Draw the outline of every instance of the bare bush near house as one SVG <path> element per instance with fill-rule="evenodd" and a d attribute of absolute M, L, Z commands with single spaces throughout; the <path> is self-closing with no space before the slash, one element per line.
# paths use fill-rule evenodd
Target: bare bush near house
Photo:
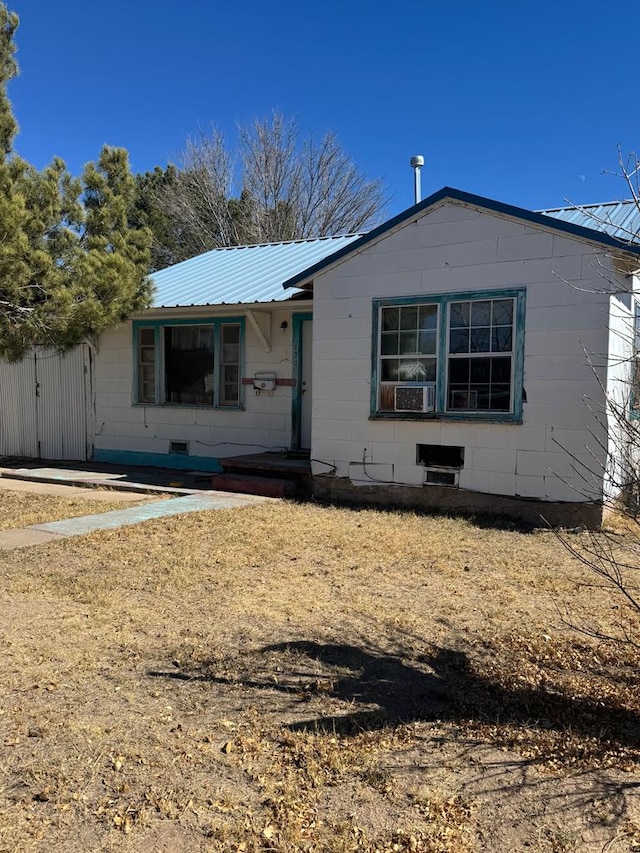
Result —
<path fill-rule="evenodd" d="M 604 428 L 605 441 L 594 432 L 593 468 L 574 461 L 574 467 L 585 485 L 585 494 L 590 491 L 589 484 L 604 473 L 607 481 L 609 498 L 605 498 L 605 526 L 602 531 L 591 532 L 576 545 L 565 534 L 559 534 L 562 543 L 586 568 L 594 586 L 604 587 L 612 593 L 612 606 L 619 614 L 606 630 L 595 620 L 583 617 L 577 620 L 569 607 L 564 613 L 565 621 L 586 634 L 600 640 L 613 640 L 640 648 L 640 638 L 637 633 L 637 618 L 640 614 L 640 420 L 636 412 L 640 399 L 640 343 L 632 309 L 627 333 L 616 331 L 624 350 L 629 354 L 609 367 L 626 369 L 627 378 L 615 394 L 607 385 L 606 374 L 594 363 L 591 354 L 586 354 L 601 390 L 605 405 L 596 415 L 596 419 Z M 640 159 L 634 151 L 625 155 L 619 146 L 618 153 L 619 172 L 613 173 L 624 180 L 627 194 L 640 213 Z M 636 245 L 640 240 L 640 234 L 630 226 L 612 221 L 606 214 L 599 215 L 585 208 L 594 229 L 609 231 L 615 226 L 617 238 Z M 602 292 L 612 297 L 620 290 L 601 267 Z M 597 458 L 608 458 L 606 472 L 598 471 Z"/>
<path fill-rule="evenodd" d="M 637 635 L 637 626 L 640 615 L 640 421 L 629 415 L 634 390 L 631 386 L 624 399 L 614 399 L 611 394 L 606 395 L 605 419 L 609 421 L 609 436 L 614 436 L 608 447 L 609 457 L 606 474 L 610 496 L 604 500 L 605 513 L 603 530 L 586 532 L 576 543 L 562 531 L 557 534 L 564 547 L 584 565 L 590 579 L 587 585 L 607 589 L 612 593 L 612 609 L 619 614 L 610 621 L 606 630 L 594 619 L 584 615 L 577 620 L 570 604 L 565 606 L 563 616 L 565 622 L 583 633 L 600 640 L 615 640 L 640 648 L 640 639 Z M 589 489 L 590 482 L 598 477 L 596 456 L 594 452 L 594 466 L 590 468 L 576 462 L 575 466 L 585 486 L 585 495 Z M 596 443 L 602 441 L 594 431 L 593 438 Z"/>
<path fill-rule="evenodd" d="M 627 153 L 623 152 L 622 147 L 618 145 L 618 170 L 614 172 L 606 172 L 622 180 L 625 185 L 625 193 L 634 204 L 637 210 L 640 211 L 640 157 L 637 152 L 631 151 Z M 619 230 L 618 235 L 619 239 L 626 240 L 630 243 L 637 243 L 640 237 L 635 229 L 617 224 Z M 589 215 L 593 221 L 593 227 L 604 231 L 613 224 L 606 216 L 598 216 L 591 213 Z"/>
<path fill-rule="evenodd" d="M 251 125 L 238 127 L 237 147 L 231 151 L 219 130 L 214 127 L 189 138 L 179 160 L 177 179 L 158 189 L 156 201 L 169 217 L 178 236 L 178 256 L 172 257 L 172 263 L 220 247 L 352 233 L 367 229 L 380 220 L 385 203 L 385 191 L 380 179 L 369 180 L 356 166 L 340 145 L 335 133 L 326 133 L 318 142 L 312 136 L 302 137 L 296 123 L 275 112 L 270 119 L 255 119 Z"/>

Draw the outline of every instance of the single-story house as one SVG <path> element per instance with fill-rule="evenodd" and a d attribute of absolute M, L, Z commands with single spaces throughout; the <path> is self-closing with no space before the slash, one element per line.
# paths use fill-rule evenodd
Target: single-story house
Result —
<path fill-rule="evenodd" d="M 219 471 L 223 458 L 269 451 L 308 451 L 315 494 L 322 497 L 396 505 L 424 505 L 497 511 L 563 523 L 598 523 L 603 500 L 611 494 L 619 434 L 606 406 L 610 397 L 625 405 L 635 348 L 636 295 L 640 289 L 640 246 L 627 241 L 627 232 L 639 232 L 638 211 L 621 202 L 600 208 L 597 228 L 585 209 L 568 208 L 536 213 L 445 187 L 367 234 L 215 250 L 156 273 L 154 306 L 103 337 L 90 357 L 89 456 L 98 461 Z"/>

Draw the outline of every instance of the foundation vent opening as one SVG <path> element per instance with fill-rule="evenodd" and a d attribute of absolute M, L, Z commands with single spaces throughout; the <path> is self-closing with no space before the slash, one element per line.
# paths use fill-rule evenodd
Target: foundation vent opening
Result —
<path fill-rule="evenodd" d="M 187 441 L 171 440 L 169 443 L 169 453 L 176 454 L 185 455 L 189 455 L 189 442 Z"/>

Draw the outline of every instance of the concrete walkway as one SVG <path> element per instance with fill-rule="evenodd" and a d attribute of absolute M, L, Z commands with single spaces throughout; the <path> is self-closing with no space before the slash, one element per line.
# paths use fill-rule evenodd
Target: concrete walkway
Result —
<path fill-rule="evenodd" d="M 148 520 L 199 511 L 227 509 L 251 506 L 272 499 L 264 497 L 207 490 L 196 490 L 156 486 L 149 487 L 145 484 L 127 484 L 130 491 L 122 491 L 122 500 L 140 500 L 141 493 L 157 495 L 164 494 L 169 499 L 149 501 L 133 507 L 58 521 L 32 525 L 24 528 L 0 531 L 0 550 L 9 550 L 47 543 L 63 538 L 83 535 L 98 530 L 108 530 L 141 523 Z M 19 479 L 15 470 L 11 472 L 10 480 L 4 469 L 0 469 L 0 489 L 6 487 L 16 490 L 47 494 L 67 494 L 71 491 L 77 496 L 89 499 L 94 498 L 97 492 L 93 487 L 99 478 L 89 474 L 79 478 L 77 471 L 69 472 L 53 469 L 49 477 L 45 468 Z M 113 483 L 113 488 L 108 491 L 101 491 L 102 499 L 115 500 L 122 485 Z M 78 480 L 84 481 L 84 487 L 78 487 Z M 104 477 L 100 476 L 101 484 L 104 485 Z"/>
<path fill-rule="evenodd" d="M 130 467 L 111 465 L 97 465 L 89 463 L 70 467 L 54 466 L 0 467 L 0 481 L 14 480 L 18 482 L 73 486 L 86 489 L 117 489 L 118 491 L 148 494 L 185 494 L 204 491 L 211 485 L 211 475 L 204 476 L 195 472 L 172 471 L 164 469 L 149 469 L 137 470 Z"/>
<path fill-rule="evenodd" d="M 102 501 L 125 503 L 139 502 L 145 500 L 156 500 L 161 496 L 156 493 L 142 493 L 132 490 L 124 490 L 119 487 L 108 486 L 108 488 L 97 486 L 89 487 L 85 484 L 81 486 L 57 482 L 43 481 L 36 481 L 29 479 L 4 478 L 0 468 L 0 492 L 5 491 L 28 493 L 49 496 L 59 496 L 69 498 L 80 498 L 89 502 Z"/>

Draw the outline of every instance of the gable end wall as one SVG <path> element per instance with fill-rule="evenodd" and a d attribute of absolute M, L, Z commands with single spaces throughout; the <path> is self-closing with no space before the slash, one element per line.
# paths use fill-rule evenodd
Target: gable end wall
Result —
<path fill-rule="evenodd" d="M 602 291 L 602 264 L 609 265 L 606 255 L 580 240 L 450 202 L 409 223 L 321 275 L 314 281 L 314 394 L 312 454 L 315 475 L 326 475 L 334 465 L 336 476 L 364 486 L 376 480 L 424 490 L 424 466 L 416 464 L 416 445 L 420 443 L 464 446 L 465 456 L 459 479 L 459 491 L 550 501 L 587 502 L 601 497 L 606 438 L 594 411 L 604 406 L 604 395 L 585 354 L 587 350 L 600 378 L 606 383 L 609 298 Z M 521 424 L 458 422 L 437 419 L 416 421 L 372 420 L 370 416 L 372 357 L 372 299 L 526 287 L 524 386 L 527 398 Z"/>

